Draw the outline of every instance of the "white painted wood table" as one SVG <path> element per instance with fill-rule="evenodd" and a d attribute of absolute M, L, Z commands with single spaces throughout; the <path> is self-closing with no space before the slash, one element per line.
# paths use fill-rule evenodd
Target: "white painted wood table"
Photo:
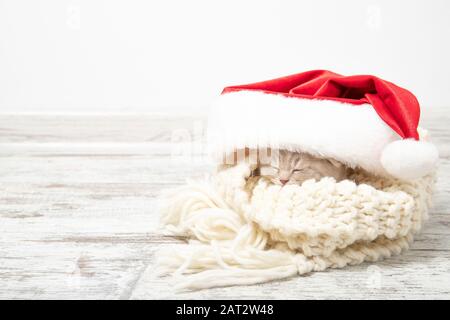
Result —
<path fill-rule="evenodd" d="M 441 152 L 441 161 L 434 207 L 430 219 L 410 250 L 402 255 L 373 265 L 369 264 L 322 272 L 256 286 L 222 288 L 184 293 L 174 293 L 168 279 L 154 277 L 155 252 L 181 240 L 160 235 L 157 229 L 158 217 L 155 209 L 156 197 L 162 189 L 182 184 L 187 177 L 201 177 L 208 168 L 199 159 L 198 153 L 194 158 L 175 156 L 188 150 L 189 144 L 181 143 L 190 137 L 196 139 L 205 124 L 201 117 L 146 114 L 56 114 L 0 114 L 0 299 L 124 299 L 235 298 L 252 299 L 381 298 L 393 299 L 450 298 L 450 136 L 449 132 L 450 118 L 445 108 L 435 108 L 424 113 L 423 125 L 429 128 Z M 194 143 L 194 152 L 199 153 L 201 143 Z"/>

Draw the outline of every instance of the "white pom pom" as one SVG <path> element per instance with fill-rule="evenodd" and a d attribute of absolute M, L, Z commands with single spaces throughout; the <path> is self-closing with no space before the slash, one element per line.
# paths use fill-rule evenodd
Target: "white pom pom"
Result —
<path fill-rule="evenodd" d="M 419 178 L 431 172 L 436 166 L 439 156 L 438 151 L 434 144 L 424 141 L 418 141 L 411 139 L 407 139 L 403 140 L 397 140 L 387 145 L 383 150 L 381 157 L 381 164 L 388 173 L 397 178 L 407 180 Z"/>

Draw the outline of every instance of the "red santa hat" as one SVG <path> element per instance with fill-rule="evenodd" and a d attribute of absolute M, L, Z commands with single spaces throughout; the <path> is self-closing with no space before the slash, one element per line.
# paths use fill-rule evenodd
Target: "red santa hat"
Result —
<path fill-rule="evenodd" d="M 416 98 L 411 92 L 392 83 L 371 75 L 343 76 L 326 70 L 314 70 L 276 79 L 250 84 L 226 87 L 217 101 L 213 106 L 209 120 L 208 135 L 210 151 L 215 155 L 220 157 L 237 149 L 250 148 L 276 148 L 308 153 L 322 157 L 332 158 L 353 167 L 359 167 L 379 175 L 389 175 L 402 179 L 414 179 L 425 175 L 433 170 L 438 159 L 438 151 L 432 143 L 427 141 L 425 131 L 419 135 L 418 128 L 420 113 L 420 107 Z"/>

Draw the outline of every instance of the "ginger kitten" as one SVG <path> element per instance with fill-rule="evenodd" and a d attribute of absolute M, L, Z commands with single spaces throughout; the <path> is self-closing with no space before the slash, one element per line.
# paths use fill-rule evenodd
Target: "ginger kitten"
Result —
<path fill-rule="evenodd" d="M 306 153 L 291 152 L 284 150 L 280 150 L 277 156 L 273 157 L 269 164 L 261 164 L 253 173 L 252 175 L 264 177 L 270 180 L 272 183 L 280 185 L 295 184 L 300 185 L 305 181 L 309 179 L 319 180 L 323 177 L 327 176 L 332 177 L 337 181 L 345 179 L 349 176 L 349 168 L 340 162 L 330 159 L 319 158 Z"/>

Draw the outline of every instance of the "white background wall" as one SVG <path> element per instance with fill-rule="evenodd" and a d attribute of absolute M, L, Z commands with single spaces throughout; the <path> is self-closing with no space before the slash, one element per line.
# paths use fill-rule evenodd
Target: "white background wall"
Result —
<path fill-rule="evenodd" d="M 140 0 L 28 0 L 0 0 L 0 111 L 105 111 L 134 111 L 138 110 L 178 112 L 205 111 L 209 103 L 225 85 L 251 82 L 317 68 L 328 69 L 345 74 L 360 73 L 371 73 L 404 86 L 415 93 L 424 106 L 450 106 L 450 0 L 373 0 L 315 1 L 171 0 L 158 1 Z"/>

